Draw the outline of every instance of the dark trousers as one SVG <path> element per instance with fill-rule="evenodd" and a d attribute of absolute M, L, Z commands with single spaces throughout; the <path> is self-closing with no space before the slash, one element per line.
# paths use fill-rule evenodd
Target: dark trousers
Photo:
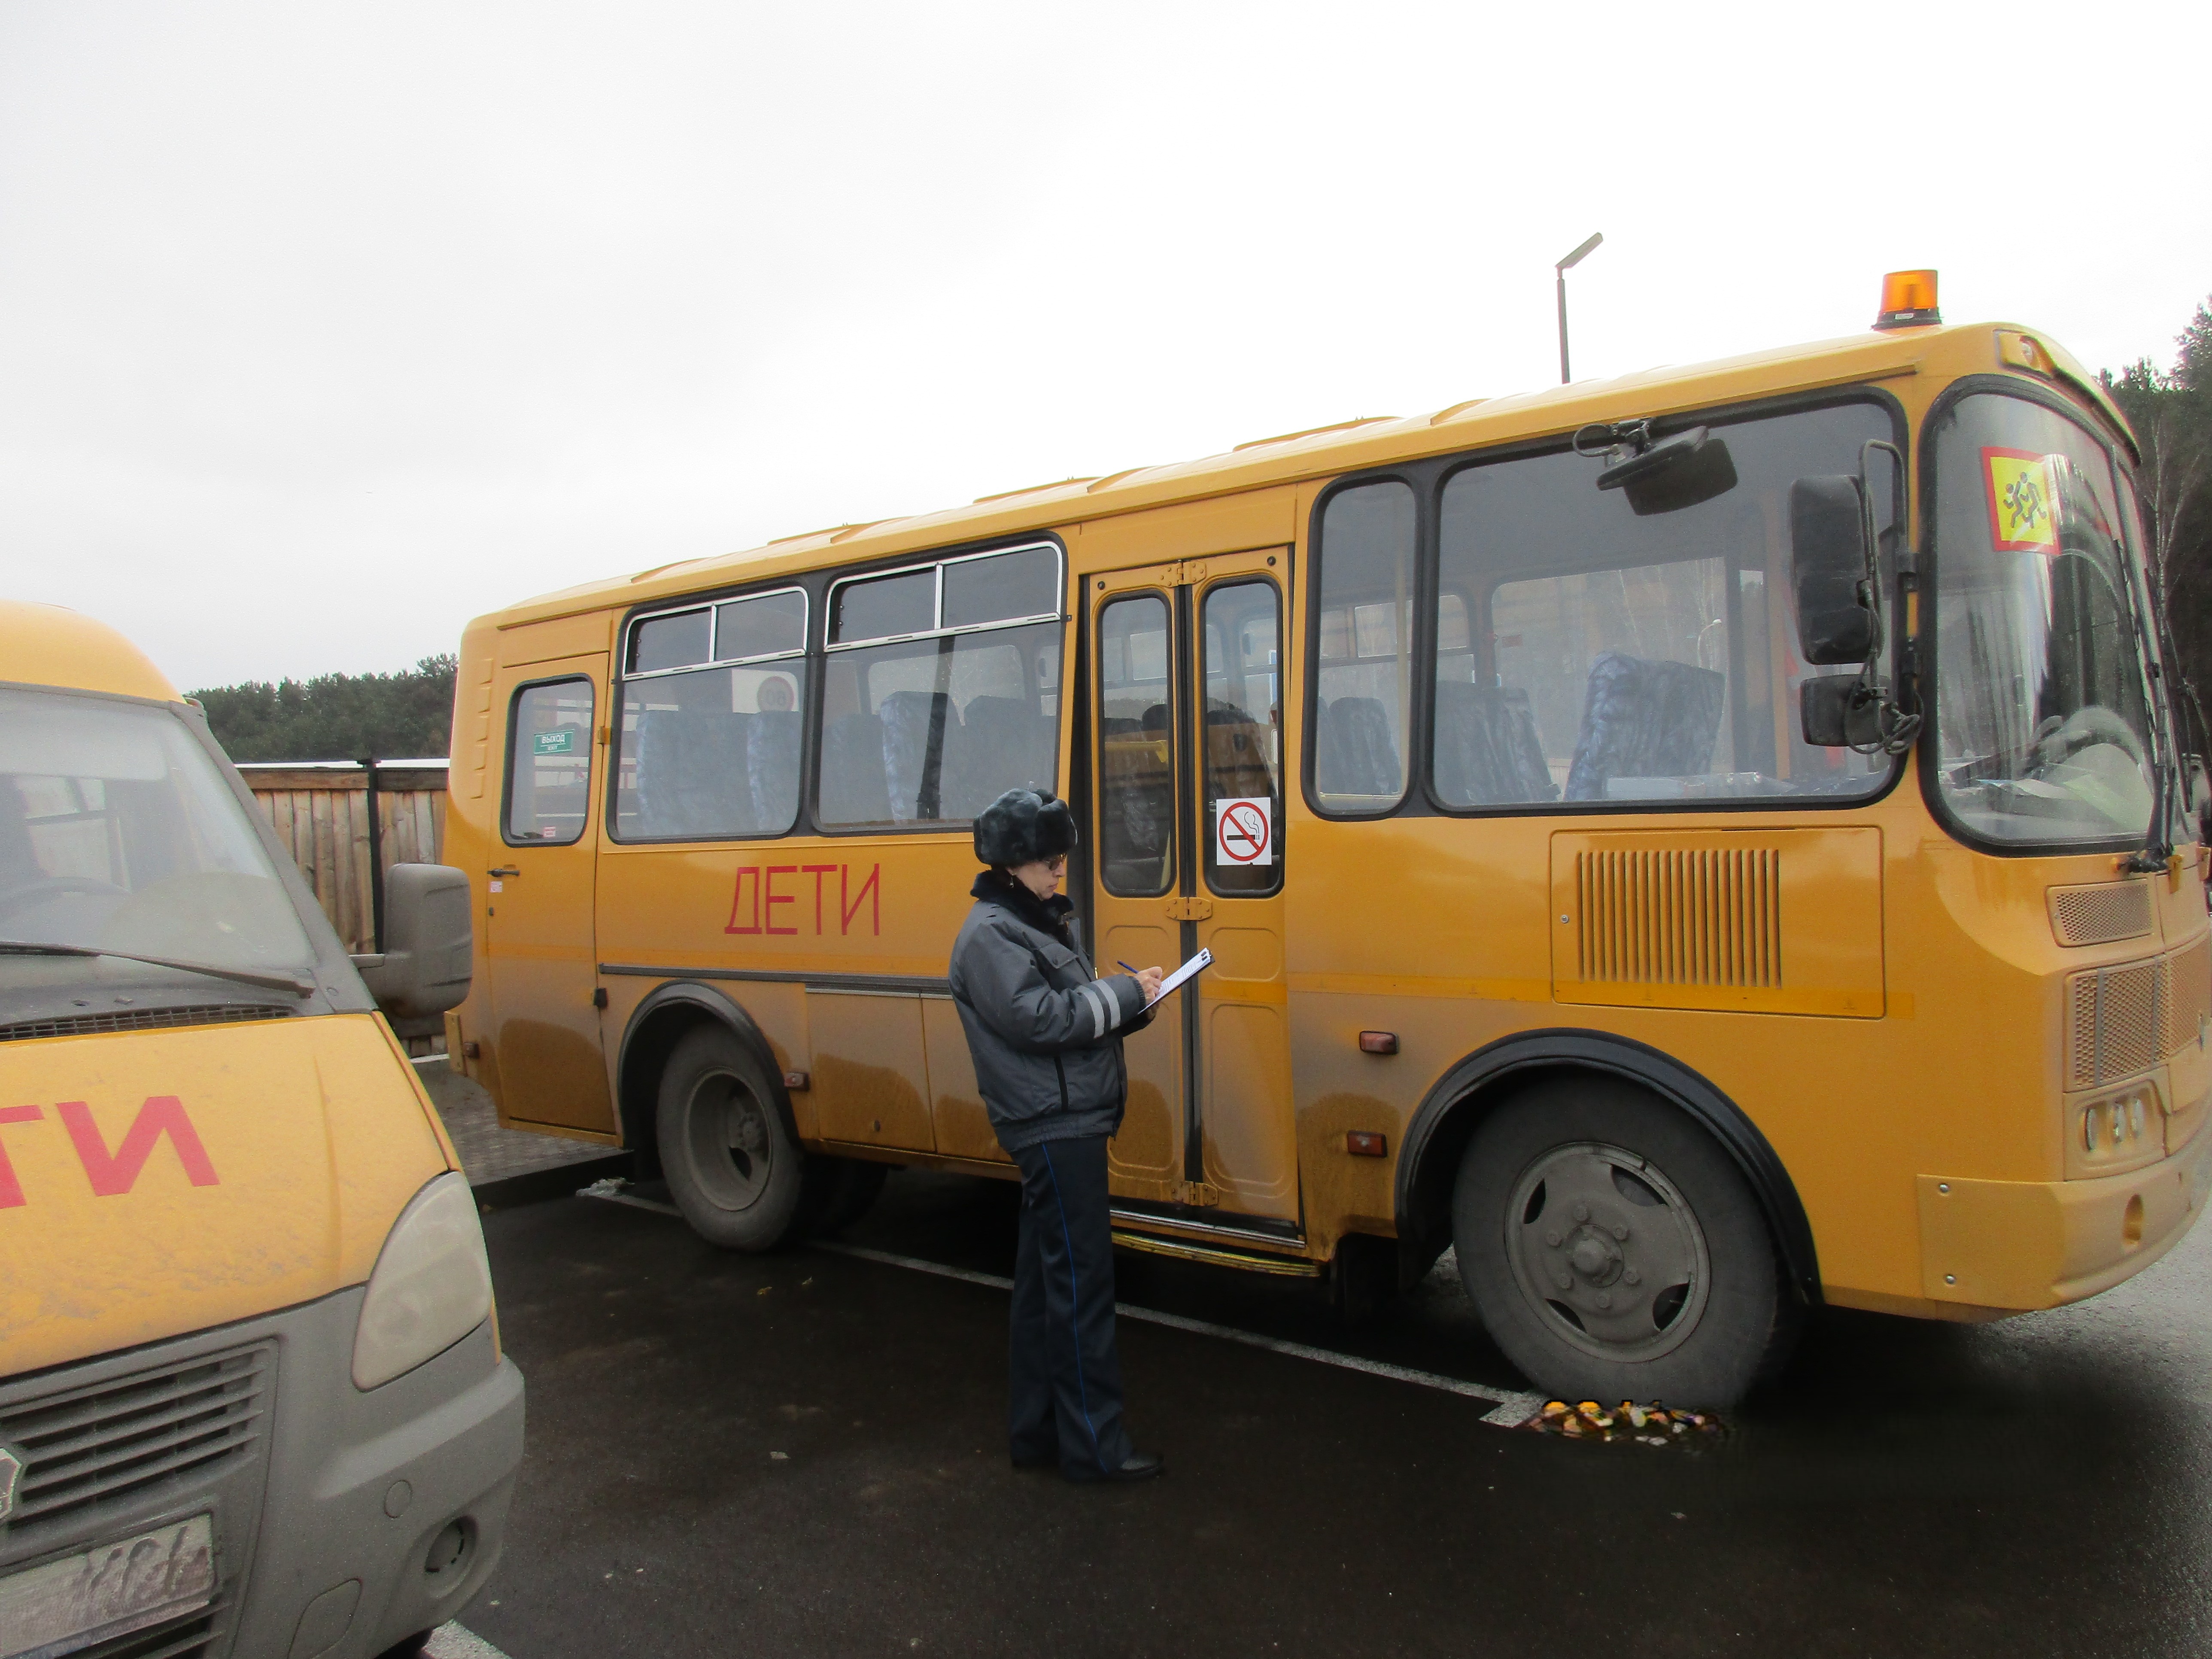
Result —
<path fill-rule="evenodd" d="M 1094 1477 L 1117 1468 L 1134 1450 L 1123 1423 L 1121 1381 L 1115 1341 L 1115 1291 L 1109 1226 L 1106 1138 L 1096 1136 L 1052 1141 L 1012 1154 L 1022 1174 L 1022 1206 L 1011 1319 L 1010 1452 L 1018 1462 L 1056 1462 L 1069 1475 Z"/>

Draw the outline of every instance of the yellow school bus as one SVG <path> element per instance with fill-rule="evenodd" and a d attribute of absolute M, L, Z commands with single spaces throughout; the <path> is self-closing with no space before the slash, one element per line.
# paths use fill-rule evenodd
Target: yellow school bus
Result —
<path fill-rule="evenodd" d="M 99 623 L 54 606 L 0 602 L 0 1654 L 362 1658 L 412 1650 L 468 1600 L 495 1567 L 522 1446 L 523 1382 L 499 1347 L 477 1209 L 447 1138 L 375 996 L 404 1024 L 437 1024 L 468 973 L 466 887 L 432 866 L 398 866 L 387 899 L 386 953 L 350 960 L 202 716 L 132 645 Z"/>
<path fill-rule="evenodd" d="M 834 528 L 551 594 L 471 623 L 462 646 L 447 846 L 479 903 L 475 988 L 447 1024 L 452 1054 L 517 1124 L 638 1150 L 705 1237 L 754 1249 L 857 1215 L 896 1164 L 1004 1176 L 944 976 L 971 877 L 970 816 L 1010 786 L 1058 788 L 1084 827 L 1070 881 L 1098 966 L 1214 960 L 1128 1048 L 1128 1115 L 1110 1152 L 1117 1241 L 1129 1248 L 1327 1280 L 1356 1306 L 1424 1272 L 1448 1246 L 1489 1332 L 1535 1383 L 1568 1395 L 1725 1403 L 1772 1371 L 1814 1304 L 1970 1321 L 2083 1298 L 2139 1271 L 2180 1237 L 2203 1198 L 2211 981 L 2196 764 L 2145 580 L 2134 439 L 2102 389 L 2045 334 L 2008 325 L 1942 325 L 1928 295 L 1901 283 L 1867 335 L 1260 440 L 1200 461 L 1062 481 L 926 516 Z"/>

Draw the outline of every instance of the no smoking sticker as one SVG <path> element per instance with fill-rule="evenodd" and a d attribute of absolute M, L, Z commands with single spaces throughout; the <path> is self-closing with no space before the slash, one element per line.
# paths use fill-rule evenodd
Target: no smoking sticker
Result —
<path fill-rule="evenodd" d="M 1272 829 L 1272 801 L 1267 798 L 1230 798 L 1217 800 L 1215 838 L 1217 856 L 1221 864 L 1237 866 L 1270 866 L 1274 862 Z"/>

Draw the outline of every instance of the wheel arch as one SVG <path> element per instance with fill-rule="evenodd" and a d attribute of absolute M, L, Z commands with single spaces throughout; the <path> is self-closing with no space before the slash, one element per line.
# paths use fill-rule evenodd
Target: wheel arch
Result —
<path fill-rule="evenodd" d="M 744 1007 L 722 991 L 704 982 L 678 980 L 660 984 L 639 1002 L 625 1026 L 617 1058 L 617 1112 L 623 1145 L 635 1150 L 641 1177 L 659 1174 L 657 1125 L 659 1080 L 672 1052 L 684 1036 L 702 1024 L 720 1025 L 748 1048 L 767 1078 L 773 1104 L 794 1145 L 799 1141 L 795 1119 L 781 1065 L 763 1035 Z"/>
<path fill-rule="evenodd" d="M 1808 1218 L 1788 1172 L 1765 1135 L 1735 1102 L 1702 1075 L 1658 1049 L 1627 1038 L 1578 1028 L 1555 1028 L 1516 1034 L 1487 1045 L 1454 1065 L 1428 1091 L 1408 1124 L 1396 1170 L 1395 1211 L 1401 1239 L 1431 1261 L 1449 1240 L 1451 1193 L 1462 1154 L 1480 1123 L 1503 1102 L 1537 1081 L 1582 1074 L 1631 1081 L 1692 1118 L 1723 1148 L 1753 1191 L 1790 1279 L 1808 1306 L 1821 1301 L 1816 1252 Z"/>

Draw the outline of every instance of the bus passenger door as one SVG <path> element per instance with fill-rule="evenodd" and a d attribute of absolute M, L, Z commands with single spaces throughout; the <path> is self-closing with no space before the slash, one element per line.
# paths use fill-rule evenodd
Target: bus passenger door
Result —
<path fill-rule="evenodd" d="M 607 658 L 595 654 L 502 670 L 500 688 L 507 709 L 506 778 L 500 832 L 487 873 L 487 958 L 491 977 L 491 1033 L 501 1111 L 509 1120 L 603 1132 L 614 1131 L 599 1009 L 593 910 L 597 844 L 592 818 L 600 699 Z"/>
<path fill-rule="evenodd" d="M 1116 1194 L 1188 1208 L 1191 1220 L 1252 1218 L 1296 1227 L 1298 1194 L 1282 943 L 1284 773 L 1281 550 L 1264 550 L 1086 578 L 1093 664 L 1094 889 L 1097 964 L 1175 965 L 1210 947 L 1216 964 L 1170 999 L 1149 1029 L 1127 1040 L 1131 1103 L 1111 1155 Z"/>

